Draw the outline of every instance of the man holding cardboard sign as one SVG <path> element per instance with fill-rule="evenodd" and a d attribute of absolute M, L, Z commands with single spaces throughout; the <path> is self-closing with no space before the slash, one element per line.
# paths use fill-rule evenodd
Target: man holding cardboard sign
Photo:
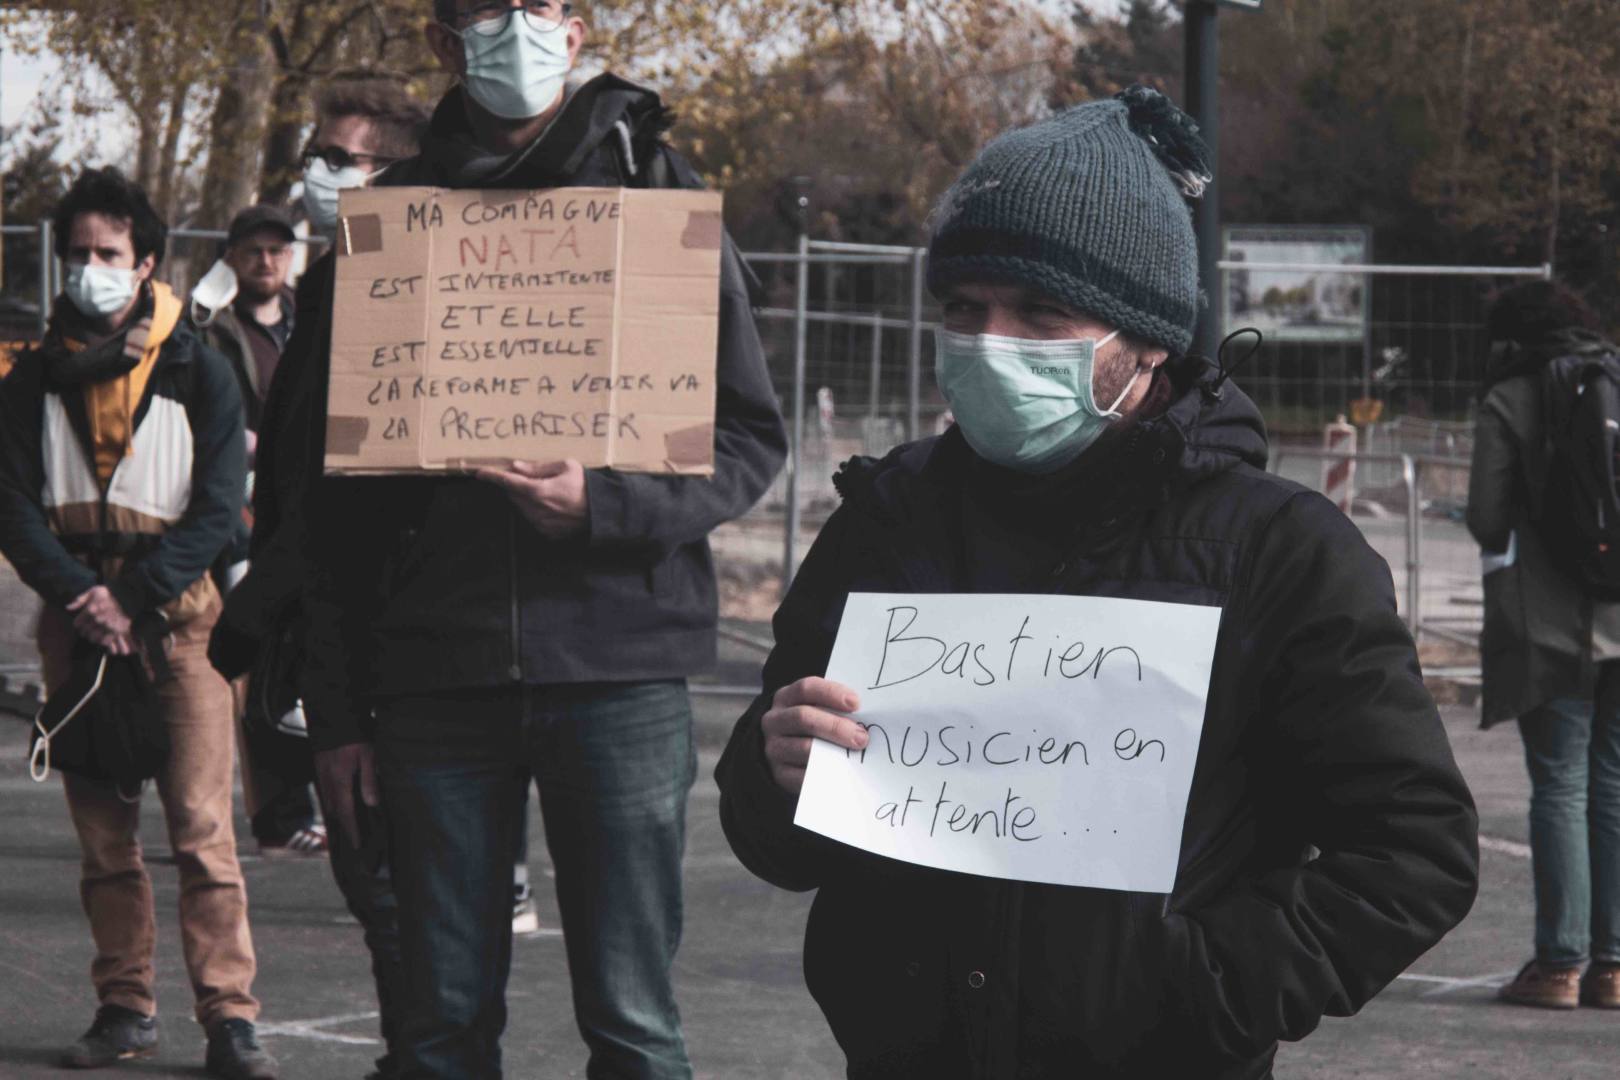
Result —
<path fill-rule="evenodd" d="M 692 1075 L 669 978 L 680 934 L 685 801 L 696 767 L 685 678 L 714 660 L 717 592 L 706 534 L 760 498 L 783 461 L 786 441 L 749 307 L 741 262 L 722 230 L 717 201 L 660 138 L 669 120 L 656 95 L 609 75 L 565 87 L 586 30 L 563 3 L 435 2 L 427 40 L 460 84 L 439 103 L 418 155 L 341 196 L 334 255 L 312 268 L 319 305 L 298 316 L 318 381 L 296 407 L 317 470 L 304 511 L 311 562 L 304 694 L 321 787 L 343 844 L 364 833 L 356 803 L 380 807 L 393 875 L 404 969 L 396 1050 L 402 1076 L 498 1076 L 511 945 L 513 853 L 530 773 L 539 785 L 580 1029 L 590 1049 L 589 1075 L 670 1078 Z"/>
<path fill-rule="evenodd" d="M 1212 363 L 1187 355 L 1199 303 L 1196 247 L 1185 202 L 1209 179 L 1195 127 L 1160 94 L 1137 87 L 992 141 L 942 201 L 930 247 L 930 286 L 945 304 L 935 371 L 957 421 L 945 435 L 847 465 L 837 479 L 842 498 L 778 612 L 763 694 L 740 720 L 718 769 L 724 826 L 735 852 L 754 873 L 787 889 L 819 889 L 805 941 L 805 978 L 848 1058 L 851 1078 L 1165 1077 L 1246 1080 L 1268 1076 L 1278 1040 L 1304 1037 L 1327 1014 L 1351 1014 L 1466 914 L 1477 886 L 1476 818 L 1395 606 L 1388 569 L 1329 501 L 1265 472 L 1266 440 L 1258 410 Z"/>

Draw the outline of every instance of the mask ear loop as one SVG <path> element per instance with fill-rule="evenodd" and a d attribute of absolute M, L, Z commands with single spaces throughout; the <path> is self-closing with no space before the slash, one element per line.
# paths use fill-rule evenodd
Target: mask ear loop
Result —
<path fill-rule="evenodd" d="M 1140 367 L 1138 367 L 1125 387 L 1109 409 L 1104 413 L 1105 417 L 1114 419 L 1122 416 L 1117 410 L 1131 392 L 1142 373 Z"/>
<path fill-rule="evenodd" d="M 1112 406 L 1099 414 L 1105 419 L 1115 419 L 1119 418 L 1118 408 L 1130 393 L 1141 373 L 1138 367 L 1121 393 L 1115 400 Z M 1096 357 L 1101 348 L 1119 336 L 1121 331 L 1117 329 L 1096 342 L 1092 352 L 1092 370 L 1091 379 L 1093 386 L 1091 395 L 1093 407 L 1095 407 L 1095 394 L 1094 389 L 1095 379 Z"/>
<path fill-rule="evenodd" d="M 1263 335 L 1256 327 L 1245 327 L 1228 334 L 1218 349 L 1217 378 L 1208 391 L 1218 397 L 1222 387 L 1238 369 L 1258 352 L 1263 344 Z M 1254 341 L 1243 355 L 1228 364 L 1228 351 L 1234 340 L 1243 335 L 1253 335 Z"/>

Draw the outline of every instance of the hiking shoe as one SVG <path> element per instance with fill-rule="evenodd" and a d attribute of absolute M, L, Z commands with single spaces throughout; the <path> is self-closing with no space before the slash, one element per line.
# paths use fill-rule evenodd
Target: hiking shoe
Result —
<path fill-rule="evenodd" d="M 278 1064 L 258 1043 L 254 1023 L 243 1019 L 228 1019 L 212 1025 L 207 1029 L 207 1050 L 205 1066 L 209 1075 L 225 1080 L 278 1080 Z"/>
<path fill-rule="evenodd" d="M 525 885 L 514 885 L 514 898 L 513 931 L 514 935 L 532 935 L 539 933 L 540 927 L 537 910 L 529 887 Z"/>
<path fill-rule="evenodd" d="M 1580 1004 L 1603 1008 L 1620 1009 L 1620 962 L 1599 961 L 1592 964 L 1580 982 Z"/>
<path fill-rule="evenodd" d="M 329 844 L 327 831 L 325 825 L 319 822 L 297 830 L 282 841 L 259 841 L 259 851 L 262 856 L 273 858 L 288 856 L 323 856 L 327 854 Z"/>
<path fill-rule="evenodd" d="M 152 1056 L 158 1047 L 159 1028 L 157 1019 L 118 1005 L 106 1004 L 99 1008 L 91 1026 L 79 1039 L 62 1053 L 58 1063 L 65 1068 L 85 1069 L 104 1067 L 121 1061 Z"/>
<path fill-rule="evenodd" d="M 1498 999 L 1508 1003 L 1555 1009 L 1575 1009 L 1579 1002 L 1581 976 L 1579 967 L 1553 968 L 1532 960 L 1523 967 L 1514 979 L 1499 990 Z"/>

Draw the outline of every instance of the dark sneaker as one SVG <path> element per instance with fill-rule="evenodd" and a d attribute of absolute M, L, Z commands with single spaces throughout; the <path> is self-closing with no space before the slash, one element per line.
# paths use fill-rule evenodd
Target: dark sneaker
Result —
<path fill-rule="evenodd" d="M 83 1069 L 104 1067 L 120 1061 L 151 1056 L 157 1049 L 159 1038 L 158 1020 L 118 1005 L 108 1004 L 100 1007 L 91 1026 L 84 1035 L 64 1051 L 59 1060 L 61 1067 Z"/>
<path fill-rule="evenodd" d="M 221 1080 L 278 1080 L 278 1064 L 258 1043 L 254 1023 L 241 1019 L 228 1019 L 209 1026 L 207 1033 L 206 1071 Z"/>
<path fill-rule="evenodd" d="M 1580 1002 L 1585 1005 L 1620 1010 L 1620 962 L 1597 961 L 1593 963 L 1581 980 Z"/>
<path fill-rule="evenodd" d="M 1545 966 L 1533 960 L 1523 967 L 1513 981 L 1502 987 L 1498 994 L 1499 999 L 1509 1003 L 1555 1009 L 1572 1009 L 1578 1007 L 1581 977 L 1580 967 L 1556 968 Z"/>

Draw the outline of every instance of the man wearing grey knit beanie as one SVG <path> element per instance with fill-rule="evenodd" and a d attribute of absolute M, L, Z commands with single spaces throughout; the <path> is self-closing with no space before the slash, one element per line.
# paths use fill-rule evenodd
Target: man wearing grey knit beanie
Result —
<path fill-rule="evenodd" d="M 945 435 L 845 465 L 836 480 L 844 502 L 824 528 L 776 616 L 763 693 L 740 719 L 718 768 L 722 823 L 735 853 L 757 875 L 788 890 L 819 889 L 804 943 L 805 978 L 857 1078 L 1173 1077 L 1247 1080 L 1269 1076 L 1279 1040 L 1304 1038 L 1327 1015 L 1351 1015 L 1465 916 L 1477 890 L 1477 818 L 1395 606 L 1389 569 L 1340 511 L 1323 497 L 1266 472 L 1267 440 L 1259 411 L 1215 363 L 1187 354 L 1200 305 L 1197 250 L 1187 204 L 1211 178 L 1194 124 L 1160 93 L 1135 86 L 1115 98 L 1087 103 L 991 141 L 941 201 L 930 242 L 929 285 L 945 307 L 935 372 L 957 422 Z M 895 685 L 880 674 L 861 689 L 825 677 L 857 594 L 927 595 L 981 594 L 985 612 L 1009 598 L 1098 597 L 1148 603 L 1170 639 L 1182 611 L 1206 619 L 1213 644 L 1195 741 L 1144 744 L 1163 717 L 1115 702 L 1060 783 L 1080 802 L 1114 757 L 1187 758 L 1162 886 L 1107 882 L 1103 840 L 1046 842 L 1051 855 L 1037 872 L 967 872 L 969 858 L 853 847 L 794 823 L 813 745 L 910 760 L 904 743 L 862 716 Z M 955 768 L 976 727 L 981 762 L 991 757 L 989 732 L 1005 733 L 994 766 L 1051 748 L 1010 730 L 1035 724 L 973 705 L 1016 662 L 1002 633 L 953 665 L 946 640 L 892 624 L 880 647 L 937 639 L 942 657 L 915 678 L 940 680 L 928 762 Z M 955 850 L 1019 841 L 1012 788 L 1002 815 L 979 811 Z M 935 783 L 919 806 L 894 804 L 887 821 L 939 846 Z M 1114 731 L 1145 732 L 1121 753 Z"/>

